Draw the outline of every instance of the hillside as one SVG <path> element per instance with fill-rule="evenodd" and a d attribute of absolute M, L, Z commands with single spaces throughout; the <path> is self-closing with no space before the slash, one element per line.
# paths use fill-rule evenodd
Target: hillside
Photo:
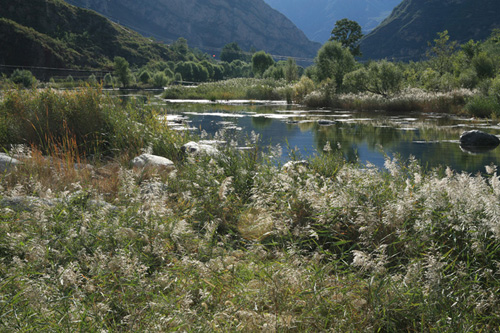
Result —
<path fill-rule="evenodd" d="M 404 0 L 383 23 L 363 39 L 361 43 L 361 49 L 365 58 L 375 59 L 388 58 L 393 58 L 397 60 L 418 60 L 423 58 L 428 47 L 428 42 L 434 40 L 439 32 L 448 30 L 451 39 L 463 43 L 471 39 L 482 40 L 488 37 L 491 33 L 492 29 L 500 27 L 500 1 L 496 0 L 430 0 L 426 1 L 414 0 Z"/>
<path fill-rule="evenodd" d="M 104 17 L 91 11 L 72 6 L 60 0 L 5 0 L 0 7 L 0 37 L 2 44 L 0 51 L 0 64 L 6 65 L 60 67 L 85 67 L 96 68 L 109 65 L 115 56 L 122 56 L 132 63 L 140 65 L 146 63 L 151 59 L 170 59 L 175 58 L 175 54 L 167 47 L 153 42 L 132 31 L 110 21 Z"/>
<path fill-rule="evenodd" d="M 180 37 L 186 38 L 190 46 L 213 52 L 217 54 L 224 45 L 236 41 L 243 50 L 255 49 L 278 55 L 313 58 L 321 45 L 310 41 L 292 22 L 279 12 L 271 8 L 262 0 L 172 0 L 168 1 L 160 0 L 110 0 L 106 1 L 96 0 L 68 0 L 68 2 L 81 7 L 93 9 L 100 13 L 136 30 L 146 36 L 152 36 L 170 43 Z"/>
<path fill-rule="evenodd" d="M 311 39 L 323 43 L 328 39 L 336 21 L 345 18 L 356 21 L 361 25 L 365 33 L 369 32 L 381 23 L 391 12 L 395 6 L 399 4 L 402 0 L 315 0 L 311 6 L 311 0 L 265 0 L 269 5 L 283 13 L 289 18 Z"/>

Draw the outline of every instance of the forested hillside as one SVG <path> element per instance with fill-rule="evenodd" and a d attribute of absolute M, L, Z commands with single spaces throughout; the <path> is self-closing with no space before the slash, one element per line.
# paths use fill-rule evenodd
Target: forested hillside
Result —
<path fill-rule="evenodd" d="M 500 27 L 500 2 L 496 0 L 431 0 L 427 1 L 413 0 L 404 0 L 383 23 L 361 41 L 361 49 L 365 57 L 373 59 L 392 58 L 399 60 L 418 60 L 424 56 L 428 47 L 428 42 L 435 39 L 437 32 L 448 31 L 451 39 L 463 44 L 471 39 L 482 40 L 490 36 L 492 29 Z"/>
<path fill-rule="evenodd" d="M 115 56 L 122 56 L 131 63 L 144 64 L 153 59 L 160 60 L 175 60 L 178 56 L 166 46 L 153 42 L 135 32 L 118 25 L 91 11 L 72 6 L 63 1 L 57 0 L 5 0 L 0 7 L 0 39 L 2 43 L 0 50 L 0 64 L 22 66 L 73 67 L 91 67 L 95 68 L 109 65 Z"/>
<path fill-rule="evenodd" d="M 265 51 L 271 54 L 299 57 L 314 57 L 320 45 L 311 41 L 285 16 L 269 7 L 263 0 L 242 0 L 238 1 L 222 0 L 173 0 L 169 1 L 151 0 L 111 0 L 107 1 L 95 0 L 68 0 L 68 2 L 81 7 L 92 9 L 138 31 L 145 36 L 151 36 L 169 43 L 180 37 L 186 38 L 190 46 L 216 53 L 225 45 L 232 42 L 238 43 L 242 49 L 248 51 L 252 49 Z"/>

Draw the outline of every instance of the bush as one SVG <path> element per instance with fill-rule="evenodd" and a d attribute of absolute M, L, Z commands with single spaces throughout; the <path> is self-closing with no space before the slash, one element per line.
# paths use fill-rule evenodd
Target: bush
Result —
<path fill-rule="evenodd" d="M 298 83 L 293 86 L 293 98 L 296 103 L 303 103 L 305 97 L 313 91 L 315 87 L 314 82 L 309 78 L 305 76 L 303 76 Z"/>
<path fill-rule="evenodd" d="M 166 86 L 168 84 L 169 80 L 165 75 L 163 72 L 158 72 L 154 74 L 152 81 L 153 86 L 158 88 Z"/>
<path fill-rule="evenodd" d="M 141 83 L 146 84 L 151 80 L 151 76 L 149 72 L 148 71 L 144 71 L 139 75 L 139 79 Z"/>
<path fill-rule="evenodd" d="M 16 69 L 12 74 L 10 78 L 10 79 L 13 83 L 21 85 L 26 88 L 32 88 L 36 86 L 37 81 L 30 71 L 26 70 L 22 70 Z"/>
<path fill-rule="evenodd" d="M 495 98 L 491 96 L 483 96 L 479 95 L 475 96 L 469 100 L 465 107 L 466 111 L 472 115 L 481 118 L 490 117 L 493 115 L 500 115 L 500 105 L 499 101 Z"/>

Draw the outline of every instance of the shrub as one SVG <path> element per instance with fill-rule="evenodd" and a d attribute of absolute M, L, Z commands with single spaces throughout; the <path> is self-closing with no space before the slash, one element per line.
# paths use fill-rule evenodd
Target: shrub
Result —
<path fill-rule="evenodd" d="M 10 78 L 10 79 L 13 83 L 21 85 L 26 88 L 32 88 L 36 86 L 37 81 L 30 71 L 26 70 L 22 70 L 16 69 L 12 74 Z"/>
<path fill-rule="evenodd" d="M 144 71 L 140 73 L 139 78 L 140 82 L 144 83 L 142 84 L 147 84 L 151 80 L 151 76 L 149 72 L 148 71 Z"/>
<path fill-rule="evenodd" d="M 500 113 L 500 105 L 499 101 L 495 98 L 491 96 L 484 96 L 478 95 L 471 98 L 466 105 L 465 108 L 467 112 L 474 116 L 483 118 L 484 117 L 491 117 L 492 114 L 499 115 Z"/>
<path fill-rule="evenodd" d="M 313 81 L 309 78 L 303 75 L 299 82 L 294 85 L 293 88 L 293 96 L 294 101 L 298 103 L 302 103 L 307 95 L 311 93 L 314 90 L 315 86 Z"/>
<path fill-rule="evenodd" d="M 158 72 L 154 74 L 152 81 L 153 86 L 158 88 L 166 86 L 168 84 L 169 80 L 165 75 L 163 72 Z"/>

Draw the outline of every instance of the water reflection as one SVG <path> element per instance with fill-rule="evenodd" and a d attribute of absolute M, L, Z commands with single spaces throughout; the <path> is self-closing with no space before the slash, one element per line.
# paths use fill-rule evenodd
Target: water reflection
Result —
<path fill-rule="evenodd" d="M 426 167 L 448 166 L 457 171 L 465 171 L 471 173 L 484 172 L 484 165 L 498 164 L 500 160 L 500 148 L 489 151 L 471 153 L 461 149 L 458 139 L 465 130 L 479 129 L 495 135 L 500 134 L 500 127 L 495 124 L 473 120 L 433 114 L 369 112 L 371 113 L 319 110 L 310 110 L 298 107 L 254 105 L 210 105 L 181 103 L 165 104 L 168 115 L 180 115 L 189 119 L 189 127 L 203 130 L 212 135 L 225 128 L 238 133 L 240 138 L 248 137 L 253 130 L 260 135 L 263 146 L 280 144 L 283 148 L 283 161 L 287 161 L 290 151 L 287 147 L 298 151 L 303 157 L 321 152 L 328 141 L 333 149 L 340 150 L 348 161 L 358 161 L 364 164 L 368 162 L 383 167 L 386 154 L 390 156 L 397 155 L 404 159 L 414 156 Z M 326 126 L 319 125 L 319 120 L 327 120 L 333 124 Z"/>

